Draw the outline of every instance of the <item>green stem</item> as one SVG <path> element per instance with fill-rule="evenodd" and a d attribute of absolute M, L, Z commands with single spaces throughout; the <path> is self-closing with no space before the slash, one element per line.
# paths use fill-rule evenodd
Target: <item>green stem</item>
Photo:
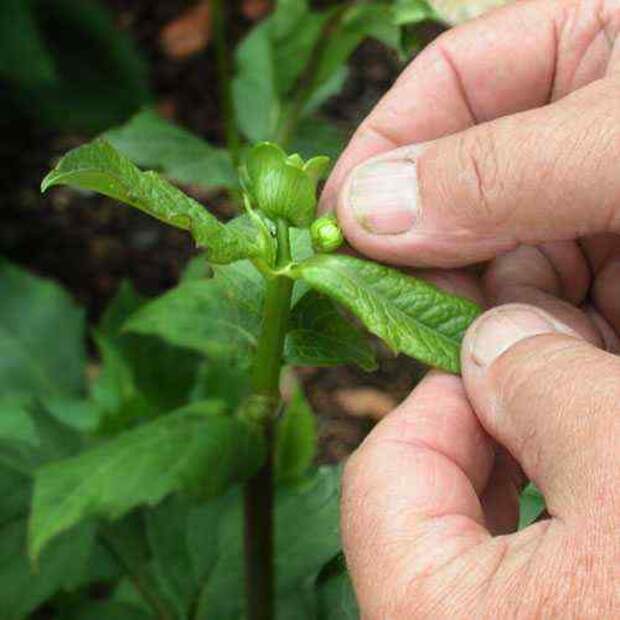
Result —
<path fill-rule="evenodd" d="M 246 603 L 248 620 L 271 620 L 275 617 L 274 530 L 273 436 L 275 417 L 280 404 L 280 392 L 279 385 L 284 345 L 289 320 L 293 282 L 289 277 L 277 276 L 268 280 L 263 315 L 263 325 L 257 348 L 252 377 L 253 394 L 267 404 L 263 422 L 268 451 L 267 461 L 256 475 L 246 483 L 244 497 L 245 521 Z M 280 220 L 277 224 L 278 252 L 276 267 L 283 267 L 291 261 L 288 226 Z"/>
<path fill-rule="evenodd" d="M 225 11 L 222 0 L 211 0 L 211 15 L 213 27 L 216 60 L 220 100 L 221 110 L 225 126 L 227 148 L 232 158 L 235 168 L 239 164 L 241 141 L 235 119 L 233 101 L 229 51 L 227 41 L 227 32 Z"/>

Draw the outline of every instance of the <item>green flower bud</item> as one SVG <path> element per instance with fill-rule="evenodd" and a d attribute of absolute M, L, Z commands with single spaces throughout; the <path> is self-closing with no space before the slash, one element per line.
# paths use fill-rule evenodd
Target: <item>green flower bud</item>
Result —
<path fill-rule="evenodd" d="M 270 143 L 259 143 L 249 151 L 244 168 L 241 172 L 242 184 L 257 208 L 273 220 L 284 219 L 292 226 L 301 227 L 308 227 L 314 218 L 317 201 L 316 192 L 317 184 L 327 170 L 329 163 L 329 157 L 316 157 L 306 162 L 297 153 L 289 156 L 278 146 Z"/>
<path fill-rule="evenodd" d="M 312 225 L 310 230 L 312 243 L 314 250 L 318 253 L 329 253 L 335 251 L 343 244 L 344 238 L 336 217 L 332 214 L 328 214 L 316 220 Z"/>

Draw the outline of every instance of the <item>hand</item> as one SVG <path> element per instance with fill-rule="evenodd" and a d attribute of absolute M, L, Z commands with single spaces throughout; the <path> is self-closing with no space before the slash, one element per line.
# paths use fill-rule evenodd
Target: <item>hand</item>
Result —
<path fill-rule="evenodd" d="M 618 466 L 618 439 L 620 435 L 620 359 L 585 342 L 550 315 L 525 305 L 509 305 L 489 311 L 471 328 L 463 347 L 464 386 L 457 377 L 431 372 L 401 407 L 383 419 L 347 464 L 343 489 L 343 535 L 347 560 L 364 619 L 372 620 L 454 620 L 523 618 L 610 619 L 620 617 L 620 470 Z M 520 476 L 503 454 L 494 455 L 494 440 L 505 446 L 544 493 L 551 517 L 515 534 L 492 536 L 514 527 Z"/>
<path fill-rule="evenodd" d="M 345 548 L 365 618 L 494 618 L 525 617 L 610 618 L 620 615 L 620 558 L 617 442 L 620 437 L 617 407 L 620 384 L 620 360 L 591 346 L 617 350 L 620 320 L 620 176 L 614 171 L 620 142 L 620 59 L 612 47 L 620 24 L 620 9 L 611 3 L 542 1 L 522 2 L 446 34 L 418 58 L 361 127 L 336 168 L 325 191 L 324 208 L 336 207 L 351 245 L 380 260 L 401 265 L 455 267 L 494 258 L 480 282 L 463 272 L 445 271 L 429 277 L 487 303 L 526 302 L 539 307 L 510 306 L 490 311 L 471 329 L 463 348 L 464 389 L 460 379 L 432 373 L 402 406 L 377 427 L 346 468 L 343 509 Z M 517 491 L 524 478 L 510 453 L 545 493 L 552 518 L 515 535 L 491 537 L 515 529 Z"/>

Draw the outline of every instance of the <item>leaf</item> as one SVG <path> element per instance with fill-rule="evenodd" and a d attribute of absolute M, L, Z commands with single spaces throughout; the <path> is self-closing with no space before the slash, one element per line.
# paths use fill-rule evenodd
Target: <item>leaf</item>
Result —
<path fill-rule="evenodd" d="M 192 556 L 185 541 L 190 511 L 193 507 L 189 500 L 178 495 L 174 495 L 146 513 L 146 532 L 153 558 L 153 572 L 161 591 L 179 618 L 186 618 L 188 610 L 200 584 L 194 578 Z"/>
<path fill-rule="evenodd" d="M 132 334 L 123 331 L 124 325 L 131 316 L 147 303 L 146 299 L 138 296 L 129 283 L 124 283 L 107 309 L 98 328 L 99 338 L 103 338 L 109 347 L 113 348 L 112 362 L 117 355 L 119 364 L 125 368 L 131 398 L 127 399 L 119 398 L 120 405 L 143 397 L 154 416 L 179 407 L 186 403 L 189 395 L 193 388 L 201 361 L 200 357 L 194 353 L 182 348 L 173 346 L 161 339 L 150 335 Z"/>
<path fill-rule="evenodd" d="M 268 24 L 263 23 L 255 27 L 236 49 L 235 56 L 237 72 L 232 84 L 233 99 L 237 124 L 245 136 L 252 142 L 267 140 L 271 138 L 279 115 L 280 105 L 276 92 L 272 44 L 270 38 Z"/>
<path fill-rule="evenodd" d="M 460 345 L 465 331 L 480 313 L 479 307 L 474 303 L 443 291 L 432 285 L 385 266 L 342 255 L 318 255 L 294 267 L 294 275 L 301 278 L 316 290 L 331 297 L 346 307 L 358 317 L 372 333 L 380 337 L 394 350 L 416 358 L 426 364 L 456 373 L 460 371 Z"/>
<path fill-rule="evenodd" d="M 29 476 L 3 464 L 0 464 L 0 496 L 2 499 L 0 502 L 0 527 L 6 524 L 22 517 L 27 514 L 29 507 L 31 495 L 31 486 Z"/>
<path fill-rule="evenodd" d="M 46 465 L 37 472 L 30 525 L 29 546 L 32 557 L 37 558 L 48 542 L 64 531 L 83 520 L 96 517 L 115 519 L 142 504 L 154 505 L 171 492 L 181 489 L 199 491 L 207 496 L 220 493 L 236 480 L 244 479 L 257 469 L 263 458 L 264 447 L 252 430 L 238 420 L 219 414 L 221 406 L 215 403 L 206 402 L 194 404 L 120 435 L 73 458 Z"/>
<path fill-rule="evenodd" d="M 182 183 L 193 184 L 205 187 L 237 187 L 237 176 L 231 159 L 228 153 L 221 149 L 217 149 L 188 131 L 169 122 L 152 110 L 144 110 L 136 115 L 123 126 L 107 131 L 104 136 L 115 148 L 139 166 L 156 169 L 166 176 Z"/>
<path fill-rule="evenodd" d="M 308 10 L 308 0 L 277 0 L 275 9 L 271 19 L 275 38 L 282 38 L 287 37 L 295 28 L 301 24 L 303 19 L 307 16 Z"/>
<path fill-rule="evenodd" d="M 0 529 L 0 557 L 4 558 L 0 566 L 0 616 L 5 620 L 21 620 L 51 596 L 61 589 L 73 589 L 78 585 L 92 553 L 94 538 L 94 527 L 90 524 L 81 524 L 55 541 L 40 557 L 34 569 L 26 553 L 26 519 L 20 519 L 3 525 Z"/>
<path fill-rule="evenodd" d="M 339 521 L 340 468 L 323 467 L 299 484 L 279 487 L 276 494 L 275 531 L 276 608 L 278 618 L 294 620 L 314 620 L 316 612 L 315 580 L 325 563 L 336 555 L 340 548 Z M 244 614 L 243 565 L 243 542 L 239 534 L 242 529 L 242 501 L 239 493 L 231 493 L 212 507 L 220 513 L 219 519 L 217 560 L 203 589 L 195 618 L 199 620 L 238 620 Z M 193 547 L 193 537 L 189 547 Z"/>
<path fill-rule="evenodd" d="M 287 363 L 298 366 L 336 366 L 346 364 L 356 364 L 366 371 L 374 370 L 377 366 L 374 353 L 365 335 L 343 317 L 333 302 L 329 298 L 310 290 L 292 308 L 291 327 L 286 339 L 285 356 Z"/>
<path fill-rule="evenodd" d="M 279 480 L 285 482 L 297 481 L 307 473 L 316 456 L 318 439 L 316 419 L 301 389 L 297 388 L 290 403 L 286 408 L 283 415 L 277 422 L 275 432 L 275 451 L 274 458 L 276 475 Z"/>
<path fill-rule="evenodd" d="M 92 397 L 100 411 L 99 426 L 105 432 L 116 432 L 125 428 L 138 421 L 147 419 L 152 412 L 148 402 L 142 393 L 137 389 L 131 369 L 118 348 L 114 346 L 113 342 L 100 335 L 95 335 L 95 340 L 102 359 L 102 370 L 94 382 L 91 389 Z"/>
<path fill-rule="evenodd" d="M 533 483 L 529 483 L 522 492 L 520 498 L 520 509 L 518 529 L 520 530 L 530 525 L 536 521 L 544 511 L 546 506 L 544 497 L 538 488 Z"/>
<path fill-rule="evenodd" d="M 215 357 L 228 354 L 243 355 L 256 344 L 262 318 L 261 311 L 264 294 L 264 284 L 260 275 L 249 262 L 243 262 L 216 268 L 214 279 L 191 281 L 184 283 L 162 296 L 147 304 L 131 317 L 125 329 L 134 333 L 155 335 L 174 345 L 187 348 Z"/>
<path fill-rule="evenodd" d="M 54 283 L 34 276 L 0 259 L 0 391 L 3 395 L 16 394 L 36 395 L 42 397 L 80 394 L 84 387 L 84 313 L 77 308 L 67 293 Z"/>
<path fill-rule="evenodd" d="M 45 178 L 42 183 L 42 192 L 56 185 L 65 185 L 101 193 L 114 199 L 128 204 L 168 224 L 190 232 L 198 245 L 222 254 L 227 262 L 261 255 L 261 246 L 257 238 L 254 243 L 246 236 L 238 234 L 220 222 L 201 205 L 170 184 L 155 172 L 143 172 L 101 138 L 69 152 Z"/>

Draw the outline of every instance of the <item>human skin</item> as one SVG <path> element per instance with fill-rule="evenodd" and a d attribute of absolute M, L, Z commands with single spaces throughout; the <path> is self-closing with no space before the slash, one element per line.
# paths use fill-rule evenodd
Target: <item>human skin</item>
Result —
<path fill-rule="evenodd" d="M 446 288 L 470 296 L 490 308 L 468 331 L 462 347 L 462 378 L 432 371 L 401 406 L 379 423 L 346 465 L 343 487 L 342 522 L 345 553 L 364 619 L 370 620 L 559 618 L 566 619 L 620 619 L 620 358 L 620 143 L 620 1 L 524 0 L 448 32 L 417 57 L 357 131 L 330 178 L 321 203 L 324 210 L 336 209 L 349 243 L 362 254 L 418 272 Z M 534 480 L 547 498 L 549 517 L 517 533 L 518 492 L 526 479 Z"/>

